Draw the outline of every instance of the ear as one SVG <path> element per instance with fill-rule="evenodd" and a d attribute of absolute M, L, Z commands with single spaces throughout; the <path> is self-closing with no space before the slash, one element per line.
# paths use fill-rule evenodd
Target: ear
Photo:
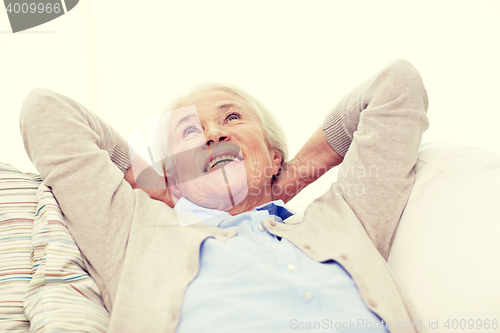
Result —
<path fill-rule="evenodd" d="M 279 172 L 282 166 L 282 157 L 280 153 L 276 150 L 272 150 L 271 153 L 272 162 L 272 166 L 273 176 L 276 176 Z"/>
<path fill-rule="evenodd" d="M 177 200 L 182 197 L 182 191 L 179 186 L 178 187 L 177 181 L 174 175 L 169 175 L 168 173 L 166 174 L 168 187 L 172 196 L 173 196 L 177 198 Z"/>

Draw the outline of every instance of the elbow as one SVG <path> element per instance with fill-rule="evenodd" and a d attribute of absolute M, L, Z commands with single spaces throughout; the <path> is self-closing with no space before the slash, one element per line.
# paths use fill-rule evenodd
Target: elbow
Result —
<path fill-rule="evenodd" d="M 42 88 L 35 88 L 28 93 L 22 104 L 20 111 L 19 125 L 25 149 L 30 159 L 35 163 L 33 154 L 33 150 L 40 144 L 39 142 L 42 134 L 45 134 L 43 128 L 44 119 L 47 119 L 46 110 L 50 110 L 50 104 L 55 102 L 56 93 L 48 89 Z"/>
<path fill-rule="evenodd" d="M 20 118 L 21 126 L 25 120 L 32 117 L 41 110 L 55 97 L 56 93 L 48 89 L 44 88 L 36 88 L 31 90 L 25 98 L 21 107 Z"/>
<path fill-rule="evenodd" d="M 26 132 L 40 127 L 40 126 L 47 118 L 47 113 L 56 108 L 61 101 L 61 95 L 49 89 L 43 88 L 35 88 L 28 93 L 21 106 L 19 118 L 21 134 L 25 137 Z"/>
<path fill-rule="evenodd" d="M 412 63 L 407 60 L 403 59 L 397 59 L 388 64 L 387 68 L 386 66 L 386 71 L 391 74 L 396 74 L 399 76 L 404 77 L 408 79 L 420 78 L 420 74 L 416 68 Z"/>
<path fill-rule="evenodd" d="M 427 92 L 424 85 L 423 80 L 419 72 L 412 63 L 403 59 L 398 59 L 393 61 L 382 70 L 382 77 L 383 77 L 391 82 L 393 87 L 395 87 L 396 93 L 406 93 L 406 95 L 419 99 L 423 105 L 425 112 L 427 112 L 429 104 Z"/>

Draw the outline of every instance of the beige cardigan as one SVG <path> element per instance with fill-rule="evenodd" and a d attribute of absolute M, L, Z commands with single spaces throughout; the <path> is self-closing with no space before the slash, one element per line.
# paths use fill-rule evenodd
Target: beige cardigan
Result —
<path fill-rule="evenodd" d="M 105 305 L 111 313 L 110 332 L 174 332 L 179 322 L 184 292 L 199 270 L 199 250 L 202 242 L 209 236 L 223 242 L 235 235 L 235 231 L 219 229 L 203 223 L 181 227 L 174 210 L 161 202 L 153 200 L 142 190 L 133 190 L 123 177 L 130 165 L 127 143 L 111 127 L 74 100 L 46 89 L 35 89 L 27 97 L 22 107 L 21 128 L 26 150 L 46 184 L 50 186 L 67 220 L 68 227 L 85 257 L 88 270 L 99 286 Z M 301 223 L 295 225 L 263 223 L 270 233 L 286 238 L 314 260 L 323 261 L 332 259 L 340 263 L 351 275 L 368 307 L 386 322 L 392 332 L 424 332 L 427 324 L 422 322 L 398 285 L 395 277 L 386 262 L 400 216 L 408 199 L 414 179 L 413 170 L 422 133 L 428 127 L 426 90 L 416 69 L 406 61 L 397 60 L 353 90 L 327 116 L 324 124 L 325 136 L 335 150 L 345 156 L 337 183 L 332 185 L 331 190 L 310 204 Z M 370 167 L 375 168 L 378 174 L 362 178 L 357 170 Z"/>

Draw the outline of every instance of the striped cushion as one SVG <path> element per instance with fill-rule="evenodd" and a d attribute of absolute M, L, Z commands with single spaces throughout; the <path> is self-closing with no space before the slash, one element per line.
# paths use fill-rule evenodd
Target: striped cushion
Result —
<path fill-rule="evenodd" d="M 9 331 L 28 332 L 30 324 L 24 312 L 23 301 L 31 276 L 30 249 L 33 221 L 37 205 L 36 198 L 36 192 L 41 180 L 37 175 L 25 174 L 11 166 L 0 162 L 0 332 Z"/>
<path fill-rule="evenodd" d="M 103 305 L 98 287 L 88 274 L 81 254 L 65 225 L 63 216 L 49 187 L 42 183 L 38 175 L 22 173 L 12 166 L 0 162 L 0 331 L 33 332 L 106 332 L 109 321 L 109 315 Z"/>
<path fill-rule="evenodd" d="M 25 303 L 26 314 L 31 322 L 31 332 L 63 332 L 67 331 L 92 332 L 105 332 L 109 322 L 109 315 L 102 302 L 99 290 L 96 284 L 86 271 L 83 257 L 65 225 L 65 221 L 60 209 L 49 187 L 42 183 L 39 187 L 36 196 L 38 202 L 36 214 L 34 221 L 31 247 L 32 253 L 32 277 L 26 294 Z"/>

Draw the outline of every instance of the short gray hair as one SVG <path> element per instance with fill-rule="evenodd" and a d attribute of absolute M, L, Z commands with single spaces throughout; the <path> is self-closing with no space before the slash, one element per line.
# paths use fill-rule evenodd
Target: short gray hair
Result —
<path fill-rule="evenodd" d="M 247 92 L 240 88 L 233 85 L 218 83 L 204 83 L 196 86 L 185 96 L 177 99 L 164 109 L 164 114 L 165 113 L 175 110 L 183 101 L 192 96 L 200 93 L 214 91 L 223 91 L 231 93 L 240 97 L 247 101 L 256 113 L 261 123 L 267 140 L 270 147 L 278 151 L 282 158 L 281 162 L 282 166 L 287 159 L 288 155 L 288 147 L 284 131 L 276 117 L 260 102 Z M 160 148 L 165 155 L 167 151 L 167 147 L 163 139 Z M 170 169 L 171 165 L 167 161 L 166 170 Z M 170 160 L 168 157 L 166 161 Z"/>

